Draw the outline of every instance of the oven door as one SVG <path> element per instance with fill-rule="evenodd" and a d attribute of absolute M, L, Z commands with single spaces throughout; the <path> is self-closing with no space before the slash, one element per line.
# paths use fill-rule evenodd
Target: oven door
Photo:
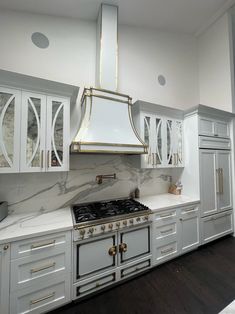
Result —
<path fill-rule="evenodd" d="M 132 227 L 128 229 L 119 232 L 119 244 L 118 248 L 119 252 L 119 265 L 139 259 L 143 257 L 151 254 L 151 235 L 150 237 L 151 230 L 151 226 L 150 222 L 145 224 L 137 227 Z"/>
<path fill-rule="evenodd" d="M 88 277 L 93 276 L 112 269 L 117 266 L 117 255 L 118 251 L 117 244 L 117 232 L 113 233 L 109 233 L 105 235 L 90 238 L 82 241 L 74 242 L 74 282 Z"/>

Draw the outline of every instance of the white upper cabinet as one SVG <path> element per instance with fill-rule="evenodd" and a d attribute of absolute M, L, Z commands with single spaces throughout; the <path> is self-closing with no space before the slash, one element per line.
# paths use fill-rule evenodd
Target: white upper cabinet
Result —
<path fill-rule="evenodd" d="M 70 119 L 69 104 L 68 99 L 55 97 L 47 97 L 47 127 L 46 125 L 47 133 L 46 143 L 47 159 L 47 171 L 67 171 L 69 168 L 69 158 L 70 122 L 69 124 Z"/>
<path fill-rule="evenodd" d="M 21 93 L 19 90 L 0 87 L 0 172 L 2 173 L 19 172 L 19 164 L 20 158 L 19 154 L 20 144 L 20 113 Z"/>
<path fill-rule="evenodd" d="M 147 113 L 141 113 L 141 121 L 140 123 L 141 127 L 140 134 L 144 141 L 148 146 L 148 154 L 141 156 L 141 168 L 158 168 L 179 167 L 183 167 L 183 135 L 182 131 L 183 121 Z"/>
<path fill-rule="evenodd" d="M 215 119 L 209 118 L 204 116 L 200 116 L 199 119 L 199 135 L 212 136 L 220 137 L 225 138 L 229 138 L 229 123 L 226 121 L 222 121 Z"/>
<path fill-rule="evenodd" d="M 0 94 L 0 173 L 21 172 L 69 171 L 69 156 L 70 134 L 70 107 L 68 98 L 54 96 L 25 91 L 16 90 L 0 87 Z"/>
<path fill-rule="evenodd" d="M 32 93 L 28 92 L 22 92 L 22 108 L 21 112 L 22 116 L 21 121 L 21 153 L 20 172 L 36 172 L 45 171 L 45 151 L 46 129 L 46 96 Z"/>

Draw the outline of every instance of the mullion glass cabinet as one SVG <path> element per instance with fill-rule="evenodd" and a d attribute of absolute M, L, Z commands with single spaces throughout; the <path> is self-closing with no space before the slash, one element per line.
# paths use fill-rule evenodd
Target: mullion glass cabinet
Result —
<path fill-rule="evenodd" d="M 69 171 L 70 124 L 69 101 L 67 98 L 48 95 L 35 93 L 30 91 L 24 91 L 2 87 L 0 89 L 0 173 L 21 172 Z"/>
<path fill-rule="evenodd" d="M 183 144 L 183 118 L 167 116 L 162 108 L 166 108 L 159 105 L 160 109 L 159 111 L 157 104 L 155 113 L 153 105 L 150 111 L 142 109 L 138 103 L 136 109 L 135 106 L 132 112 L 135 125 L 141 137 L 148 146 L 148 153 L 141 156 L 133 157 L 136 166 L 143 168 L 171 168 L 184 167 Z M 164 112 L 161 114 L 161 110 Z"/>

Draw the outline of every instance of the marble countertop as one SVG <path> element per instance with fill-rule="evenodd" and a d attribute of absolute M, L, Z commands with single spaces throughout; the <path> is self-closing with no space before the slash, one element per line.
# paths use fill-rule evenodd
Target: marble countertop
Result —
<path fill-rule="evenodd" d="M 191 205 L 199 203 L 201 201 L 198 199 L 189 197 L 185 195 L 177 195 L 166 193 L 167 194 L 163 194 L 148 196 L 144 196 L 137 199 L 136 200 L 150 208 L 153 212 L 159 211 L 161 210 L 168 209 L 176 207 L 183 206 Z"/>
<path fill-rule="evenodd" d="M 62 209 L 55 210 L 48 212 L 37 212 L 17 214 L 11 214 L 7 216 L 4 220 L 0 222 L 0 244 L 28 238 L 34 236 L 38 236 L 61 231 L 70 230 L 73 228 L 73 224 L 71 212 L 69 207 Z"/>

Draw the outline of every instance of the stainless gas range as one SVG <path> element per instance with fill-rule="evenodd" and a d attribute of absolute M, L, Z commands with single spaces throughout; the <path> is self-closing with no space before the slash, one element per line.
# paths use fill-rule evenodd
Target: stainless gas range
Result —
<path fill-rule="evenodd" d="M 142 204 L 132 199 L 120 199 L 108 201 L 80 204 L 72 206 L 74 226 L 73 236 L 74 254 L 73 281 L 73 299 L 80 298 L 114 283 L 147 269 L 151 267 L 151 222 L 149 217 L 151 210 Z"/>

